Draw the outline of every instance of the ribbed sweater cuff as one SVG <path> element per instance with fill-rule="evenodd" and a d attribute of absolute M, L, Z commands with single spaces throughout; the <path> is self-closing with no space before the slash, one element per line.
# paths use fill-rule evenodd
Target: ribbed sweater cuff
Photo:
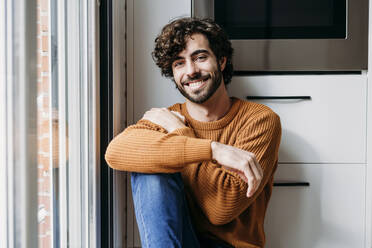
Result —
<path fill-rule="evenodd" d="M 185 142 L 184 151 L 184 160 L 186 164 L 195 162 L 200 161 L 208 161 L 212 159 L 211 143 L 212 141 L 207 139 L 189 138 L 187 138 Z"/>

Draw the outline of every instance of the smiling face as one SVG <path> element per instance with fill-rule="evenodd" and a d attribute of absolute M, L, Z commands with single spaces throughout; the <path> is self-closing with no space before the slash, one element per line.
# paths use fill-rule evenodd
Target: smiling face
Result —
<path fill-rule="evenodd" d="M 209 99 L 217 90 L 223 81 L 222 70 L 224 69 L 226 62 L 225 57 L 219 64 L 214 54 L 210 48 L 208 41 L 204 35 L 197 33 L 187 39 L 186 47 L 177 57 L 172 64 L 173 78 L 179 91 L 180 91 L 182 95 L 192 102 L 197 103 L 203 103 Z"/>

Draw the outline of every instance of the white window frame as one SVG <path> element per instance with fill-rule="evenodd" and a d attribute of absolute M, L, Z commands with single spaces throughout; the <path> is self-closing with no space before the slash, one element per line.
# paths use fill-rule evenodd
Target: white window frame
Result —
<path fill-rule="evenodd" d="M 59 133 L 59 194 L 60 224 L 59 222 L 60 247 L 101 247 L 100 210 L 100 138 L 99 85 L 99 2 L 94 0 L 79 1 L 71 0 L 57 1 L 57 10 L 58 22 L 57 27 L 58 67 Z"/>
<path fill-rule="evenodd" d="M 99 92 L 99 2 L 95 0 L 78 1 L 72 0 L 58 1 L 58 61 L 59 127 L 59 163 L 61 171 L 59 180 L 61 192 L 59 204 L 61 209 L 59 230 L 60 234 L 60 247 L 100 247 L 100 201 Z M 36 28 L 37 0 L 5 0 L 0 3 L 0 74 L 0 155 L 1 168 L 0 173 L 0 247 L 38 247 L 38 233 L 37 212 L 38 208 L 37 187 L 37 38 Z"/>
<path fill-rule="evenodd" d="M 37 215 L 37 126 L 36 118 L 37 104 L 36 100 L 37 92 L 36 63 L 37 40 L 36 27 L 36 0 L 3 0 L 0 5 L 0 95 L 0 136 L 0 161 L 1 165 L 0 176 L 1 183 L 0 206 L 0 247 L 37 247 L 37 234 L 38 230 Z"/>

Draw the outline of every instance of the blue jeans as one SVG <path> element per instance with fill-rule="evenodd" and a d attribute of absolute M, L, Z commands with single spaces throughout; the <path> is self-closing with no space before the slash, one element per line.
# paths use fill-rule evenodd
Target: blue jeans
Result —
<path fill-rule="evenodd" d="M 172 247 L 177 247 L 194 248 L 201 247 L 192 225 L 187 206 L 184 190 L 184 185 L 180 173 L 170 174 L 153 174 L 131 173 L 131 179 L 133 198 L 138 227 L 143 248 L 153 247 L 157 248 Z M 232 247 L 224 244 L 218 244 L 213 241 L 203 238 L 202 243 L 206 247 Z"/>

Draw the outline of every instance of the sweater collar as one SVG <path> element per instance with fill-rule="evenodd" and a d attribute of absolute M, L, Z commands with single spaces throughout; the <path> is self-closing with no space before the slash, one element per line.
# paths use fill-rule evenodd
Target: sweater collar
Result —
<path fill-rule="evenodd" d="M 241 100 L 237 98 L 231 96 L 232 104 L 230 108 L 230 109 L 225 116 L 218 120 L 209 122 L 203 122 L 193 119 L 189 114 L 187 110 L 186 103 L 181 104 L 181 112 L 185 117 L 188 124 L 189 127 L 190 125 L 193 129 L 204 130 L 212 130 L 224 128 L 226 125 L 230 123 L 235 116 L 240 106 Z"/>

